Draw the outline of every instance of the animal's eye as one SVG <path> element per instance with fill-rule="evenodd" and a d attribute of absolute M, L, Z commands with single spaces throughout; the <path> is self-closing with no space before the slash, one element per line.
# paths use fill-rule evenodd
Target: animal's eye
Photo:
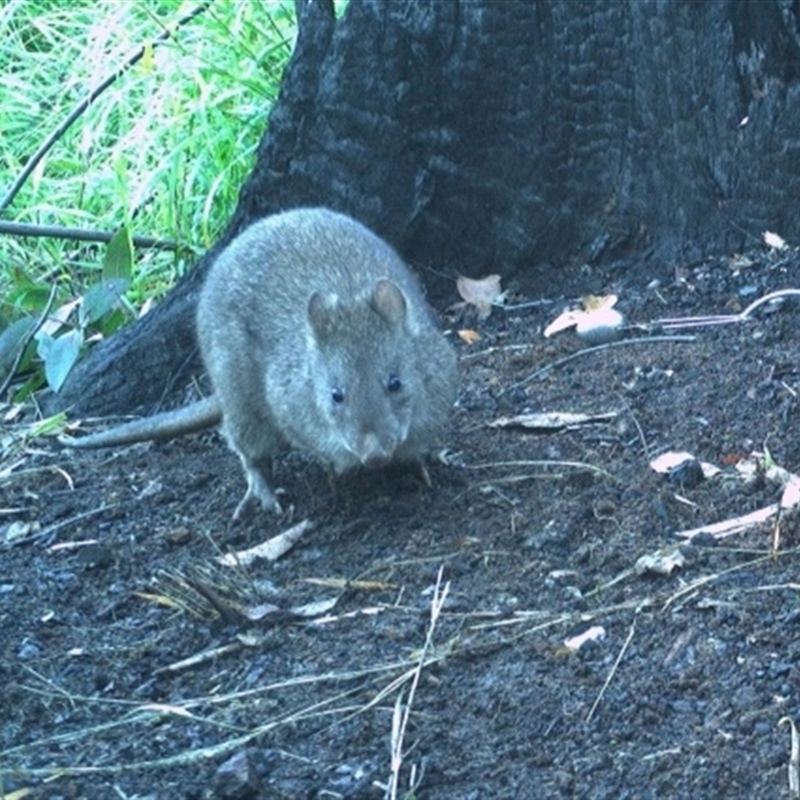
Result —
<path fill-rule="evenodd" d="M 393 374 L 389 376 L 387 384 L 387 390 L 391 393 L 396 393 L 400 391 L 403 387 L 401 379 Z"/>
<path fill-rule="evenodd" d="M 344 392 L 338 387 L 333 387 L 331 394 L 331 398 L 335 404 L 341 404 L 344 402 L 345 398 Z"/>

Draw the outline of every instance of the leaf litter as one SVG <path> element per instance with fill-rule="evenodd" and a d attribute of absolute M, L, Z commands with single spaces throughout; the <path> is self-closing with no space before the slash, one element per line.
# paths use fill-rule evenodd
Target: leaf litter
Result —
<path fill-rule="evenodd" d="M 800 444 L 797 350 L 800 313 L 791 294 L 751 310 L 746 325 L 704 325 L 691 338 L 588 348 L 570 335 L 543 339 L 547 308 L 492 306 L 492 315 L 472 322 L 480 341 L 461 345 L 464 384 L 451 422 L 441 438 L 458 456 L 431 467 L 432 489 L 402 470 L 345 476 L 331 486 L 323 468 L 296 453 L 279 460 L 275 477 L 297 510 L 236 525 L 229 518 L 241 488 L 234 458 L 215 434 L 97 454 L 16 443 L 3 484 L 4 525 L 37 521 L 40 531 L 0 544 L 5 721 L 0 732 L 0 761 L 6 793 L 46 786 L 64 796 L 131 796 L 149 793 L 219 796 L 232 790 L 231 759 L 244 766 L 264 796 L 393 797 L 409 791 L 424 798 L 650 796 L 797 797 L 797 732 L 785 730 L 800 704 L 798 617 L 800 530 L 796 516 Z M 759 267 L 732 270 L 729 257 L 680 269 L 680 281 L 655 287 L 644 272 L 596 295 L 617 294 L 627 320 L 709 319 L 742 297 L 782 291 L 800 266 L 795 251 L 772 249 L 748 255 Z M 305 518 L 316 524 L 278 559 L 220 565 L 216 556 L 247 551 Z M 719 471 L 691 479 L 650 468 L 654 457 L 673 451 Z M 578 415 L 592 424 L 491 426 L 497 419 L 535 420 L 538 414 Z M 82 563 L 78 547 L 51 553 L 47 547 L 96 540 L 114 555 L 107 561 Z M 721 539 L 709 528 L 770 510 L 774 513 Z"/>

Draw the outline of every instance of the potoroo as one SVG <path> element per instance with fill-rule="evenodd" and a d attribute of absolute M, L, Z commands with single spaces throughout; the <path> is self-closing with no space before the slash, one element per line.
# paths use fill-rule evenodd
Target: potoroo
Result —
<path fill-rule="evenodd" d="M 241 460 L 249 486 L 233 517 L 238 519 L 255 499 L 268 511 L 281 511 L 270 482 L 272 459 L 287 444 L 313 453 L 337 473 L 362 465 L 377 466 L 400 461 L 419 462 L 431 445 L 432 437 L 448 416 L 457 392 L 456 354 L 438 330 L 418 282 L 393 249 L 356 220 L 320 207 L 283 212 L 255 223 L 232 242 L 211 266 L 199 299 L 196 322 L 202 357 L 212 382 L 213 396 L 200 402 L 73 441 L 76 447 L 101 447 L 177 436 L 213 425 L 221 419 L 224 436 Z"/>

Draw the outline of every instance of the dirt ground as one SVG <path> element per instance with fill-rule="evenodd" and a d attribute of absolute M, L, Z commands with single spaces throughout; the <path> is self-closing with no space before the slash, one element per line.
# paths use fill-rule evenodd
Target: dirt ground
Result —
<path fill-rule="evenodd" d="M 481 333 L 476 344 L 459 343 L 463 385 L 450 425 L 440 434 L 444 463 L 433 464 L 429 489 L 412 472 L 353 474 L 330 485 L 322 467 L 297 452 L 280 459 L 275 475 L 288 511 L 280 519 L 261 513 L 245 524 L 230 521 L 245 486 L 237 461 L 214 433 L 96 453 L 64 451 L 49 437 L 11 446 L 9 425 L 0 475 L 0 771 L 6 798 L 404 798 L 455 800 L 490 798 L 790 798 L 791 718 L 800 721 L 800 530 L 788 489 L 781 514 L 725 535 L 679 533 L 776 506 L 785 493 L 774 466 L 800 474 L 800 426 L 798 422 L 800 301 L 759 307 L 752 319 L 722 326 L 641 333 L 612 347 L 589 351 L 570 331 L 545 340 L 541 331 L 563 306 L 562 286 L 548 303 L 458 322 Z M 654 286 L 646 275 L 576 274 L 574 283 L 614 289 L 629 320 L 642 324 L 669 317 L 736 313 L 769 291 L 800 286 L 800 256 L 784 251 L 693 264 Z M 250 548 L 306 519 L 313 525 L 280 559 L 226 567 L 218 557 Z M 496 426 L 496 420 L 536 412 L 598 415 L 589 423 L 543 429 Z M 685 451 L 720 470 L 706 477 L 696 461 L 663 475 L 649 463 L 669 451 Z M 660 554 L 655 567 L 641 568 L 640 558 Z"/>

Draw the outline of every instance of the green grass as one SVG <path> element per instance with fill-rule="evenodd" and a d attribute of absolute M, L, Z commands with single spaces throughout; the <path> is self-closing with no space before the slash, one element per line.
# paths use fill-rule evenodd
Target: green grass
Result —
<path fill-rule="evenodd" d="M 34 152 L 92 90 L 146 44 L 144 56 L 101 93 L 46 154 L 3 214 L 1 219 L 30 224 L 68 226 L 112 232 L 126 225 L 131 234 L 176 242 L 179 250 L 135 250 L 125 298 L 129 316 L 149 300 L 157 300 L 216 238 L 233 211 L 242 182 L 249 172 L 293 44 L 295 29 L 293 0 L 218 0 L 175 31 L 175 24 L 201 3 L 170 0 L 1 0 L 0 7 L 0 203 Z M 104 245 L 0 234 L 0 331 L 13 320 L 41 313 L 55 284 L 54 310 L 84 294 L 103 274 Z M 155 45 L 148 45 L 166 30 L 174 30 L 174 37 Z"/>

